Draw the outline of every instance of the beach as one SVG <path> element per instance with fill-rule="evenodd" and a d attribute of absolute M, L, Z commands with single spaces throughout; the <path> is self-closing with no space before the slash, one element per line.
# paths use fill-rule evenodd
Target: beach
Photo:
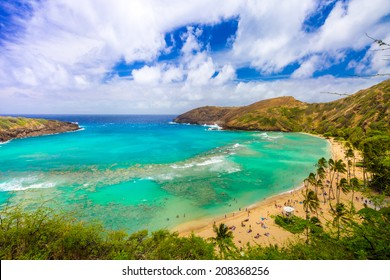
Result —
<path fill-rule="evenodd" d="M 253 205 L 243 208 L 239 208 L 235 213 L 227 213 L 223 216 L 210 219 L 202 219 L 182 224 L 174 228 L 173 231 L 178 231 L 181 236 L 187 236 L 193 233 L 204 238 L 214 237 L 213 225 L 223 223 L 227 225 L 233 232 L 234 238 L 234 242 L 239 248 L 248 243 L 252 245 L 258 244 L 265 245 L 273 244 L 282 245 L 301 236 L 295 235 L 285 230 L 274 223 L 274 217 L 283 213 L 283 208 L 289 205 L 295 209 L 294 215 L 305 218 L 305 212 L 303 208 L 303 199 L 302 188 L 304 188 L 303 182 L 301 185 L 290 191 L 267 198 Z M 335 160 L 342 159 L 346 163 L 343 144 L 333 139 L 328 139 L 331 149 L 332 158 Z M 323 225 L 332 220 L 330 213 L 330 209 L 329 202 L 324 203 L 319 195 L 320 207 L 318 215 Z M 355 192 L 353 200 L 356 210 L 361 209 L 366 199 L 362 193 Z M 352 197 L 352 193 L 346 194 L 342 193 L 340 198 L 341 202 L 350 203 Z M 362 172 L 357 167 L 356 171 L 356 175 L 360 180 L 362 177 Z"/>

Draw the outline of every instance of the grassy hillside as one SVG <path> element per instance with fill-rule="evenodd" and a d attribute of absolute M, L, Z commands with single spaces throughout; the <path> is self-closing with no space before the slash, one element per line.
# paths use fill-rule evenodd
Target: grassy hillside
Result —
<path fill-rule="evenodd" d="M 73 131 L 79 129 L 79 125 L 67 122 L 62 122 L 54 120 L 37 119 L 20 117 L 0 117 L 0 142 L 4 142 L 16 138 L 22 138 L 26 137 L 57 133 L 69 131 Z"/>
<path fill-rule="evenodd" d="M 322 134 L 327 132 L 334 134 L 340 129 L 359 127 L 363 132 L 370 128 L 376 127 L 381 130 L 389 128 L 390 118 L 390 79 L 368 89 L 362 90 L 349 97 L 326 103 L 317 103 L 311 104 L 302 102 L 297 100 L 292 97 L 282 97 L 265 100 L 247 106 L 236 108 L 201 107 L 190 111 L 176 118 L 175 122 L 200 123 L 218 123 L 228 129 L 255 130 L 282 131 L 300 131 L 320 133 Z"/>
<path fill-rule="evenodd" d="M 367 89 L 362 90 L 350 96 L 331 102 L 309 104 L 296 100 L 292 97 L 281 97 L 262 101 L 246 106 L 238 108 L 231 108 L 205 107 L 195 109 L 176 118 L 175 121 L 180 123 L 184 119 L 186 123 L 217 123 L 227 129 L 248 130 L 283 131 L 306 132 L 336 137 L 349 141 L 353 146 L 362 152 L 363 160 L 361 164 L 370 173 L 369 186 L 381 193 L 390 194 L 390 79 Z M 197 116 L 207 116 L 200 119 Z"/>
<path fill-rule="evenodd" d="M 4 131 L 5 130 L 12 130 L 25 127 L 36 128 L 38 128 L 45 125 L 48 121 L 44 119 L 33 119 L 21 117 L 0 117 L 0 130 Z"/>
<path fill-rule="evenodd" d="M 302 129 L 301 124 L 302 114 L 307 106 L 307 104 L 297 100 L 292 97 L 280 97 L 261 101 L 235 110 L 226 115 L 224 121 L 225 121 L 224 125 L 226 128 L 233 129 L 257 130 L 278 131 L 301 131 Z"/>

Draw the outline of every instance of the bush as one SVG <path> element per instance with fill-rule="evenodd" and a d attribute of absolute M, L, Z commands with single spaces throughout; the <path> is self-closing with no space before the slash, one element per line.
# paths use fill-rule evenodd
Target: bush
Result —
<path fill-rule="evenodd" d="M 307 222 L 303 219 L 299 217 L 295 216 L 288 217 L 284 217 L 280 215 L 277 215 L 275 219 L 275 223 L 283 228 L 288 231 L 295 234 L 303 232 L 306 226 Z"/>

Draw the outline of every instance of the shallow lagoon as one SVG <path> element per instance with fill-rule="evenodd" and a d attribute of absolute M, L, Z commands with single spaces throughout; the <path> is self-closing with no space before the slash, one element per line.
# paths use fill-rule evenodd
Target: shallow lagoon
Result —
<path fill-rule="evenodd" d="M 171 228 L 181 223 L 196 219 L 221 215 L 232 212 L 275 194 L 294 188 L 312 171 L 319 157 L 329 157 L 329 146 L 326 140 L 299 133 L 221 131 L 210 130 L 206 127 L 170 123 L 174 116 L 45 116 L 41 117 L 78 122 L 83 129 L 76 132 L 14 140 L 5 144 L 0 144 L 0 203 L 22 204 L 28 209 L 34 209 L 42 204 L 63 212 L 70 212 L 79 219 L 102 222 L 107 228 L 124 229 L 131 232 L 141 229 Z"/>

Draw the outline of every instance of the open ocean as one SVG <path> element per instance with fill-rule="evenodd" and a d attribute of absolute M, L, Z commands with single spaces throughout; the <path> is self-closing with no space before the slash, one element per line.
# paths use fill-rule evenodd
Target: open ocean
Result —
<path fill-rule="evenodd" d="M 297 133 L 262 132 L 212 131 L 203 126 L 176 124 L 170 121 L 176 116 L 138 115 L 31 115 L 29 116 L 78 122 L 82 131 L 14 140 L 0 145 L 0 203 L 21 204 L 28 210 L 43 205 L 73 215 L 81 220 L 102 222 L 105 227 L 112 229 L 122 229 L 132 232 L 142 229 L 155 230 L 161 228 L 171 228 L 179 224 L 195 219 L 217 216 L 236 211 L 272 195 L 287 191 L 299 185 L 308 174 L 315 170 L 314 165 L 320 157 L 330 157 L 328 142 L 319 138 Z"/>

